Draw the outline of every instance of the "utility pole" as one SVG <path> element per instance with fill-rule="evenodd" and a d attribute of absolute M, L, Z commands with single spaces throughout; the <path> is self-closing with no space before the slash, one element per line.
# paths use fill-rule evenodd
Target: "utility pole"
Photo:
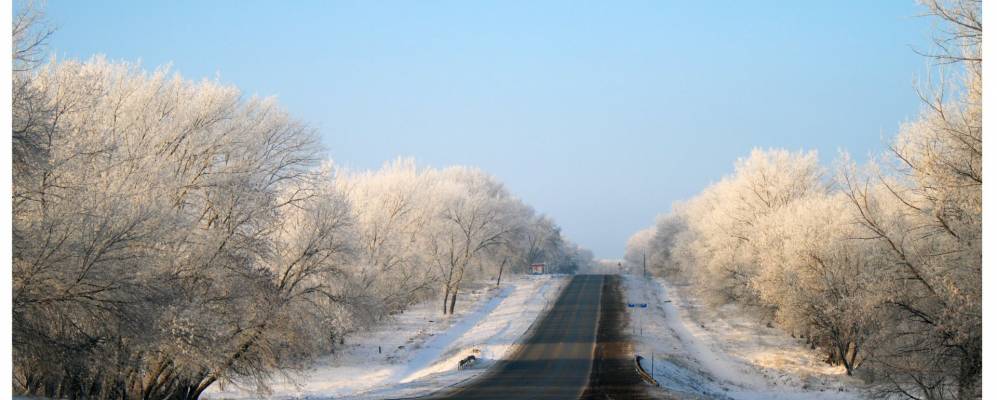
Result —
<path fill-rule="evenodd" d="M 647 277 L 646 268 L 646 250 L 642 250 L 642 254 L 643 272 L 643 276 L 646 280 Z"/>

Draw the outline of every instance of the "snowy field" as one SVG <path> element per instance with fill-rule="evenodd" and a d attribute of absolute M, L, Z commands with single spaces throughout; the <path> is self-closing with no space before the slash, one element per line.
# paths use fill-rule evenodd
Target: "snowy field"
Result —
<path fill-rule="evenodd" d="M 214 399 L 274 398 L 278 399 L 301 398 L 311 399 L 338 398 L 357 399 L 420 396 L 476 376 L 510 351 L 542 312 L 554 302 L 568 276 L 545 275 L 541 276 L 515 276 L 503 281 L 501 288 L 495 288 L 493 284 L 481 286 L 468 292 L 459 299 L 456 314 L 447 318 L 442 316 L 439 301 L 430 301 L 416 306 L 372 331 L 348 337 L 344 348 L 322 358 L 313 366 L 303 371 L 291 373 L 271 385 L 269 394 L 259 395 L 254 389 L 231 384 L 209 388 L 204 397 Z M 472 354 L 481 359 L 472 369 L 456 371 L 457 361 Z"/>
<path fill-rule="evenodd" d="M 690 398 L 750 399 L 863 399 L 860 380 L 846 376 L 844 367 L 830 366 L 820 360 L 820 355 L 806 346 L 801 339 L 795 339 L 777 328 L 770 328 L 731 304 L 715 310 L 698 303 L 689 288 L 675 288 L 662 279 L 642 280 L 638 277 L 626 275 L 628 303 L 647 303 L 649 308 L 630 313 L 636 351 L 647 359 L 642 365 L 650 372 L 652 352 L 654 356 L 655 379 L 670 392 Z"/>

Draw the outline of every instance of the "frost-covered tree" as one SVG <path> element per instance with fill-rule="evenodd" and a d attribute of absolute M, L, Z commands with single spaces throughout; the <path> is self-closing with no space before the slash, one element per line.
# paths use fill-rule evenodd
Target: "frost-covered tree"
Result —
<path fill-rule="evenodd" d="M 925 107 L 919 118 L 902 126 L 883 165 L 860 172 L 850 169 L 841 174 L 845 190 L 859 216 L 864 235 L 876 243 L 885 260 L 881 265 L 889 275 L 879 290 L 888 295 L 882 302 L 889 312 L 883 335 L 890 338 L 877 352 L 876 365 L 889 384 L 883 388 L 888 393 L 926 399 L 979 397 L 982 363 L 982 126 L 982 35 L 981 2 L 972 0 L 950 2 L 930 1 L 925 3 L 929 13 L 943 22 L 937 42 L 940 52 L 933 57 L 950 68 L 946 77 L 957 83 L 939 87 L 923 97 Z"/>
<path fill-rule="evenodd" d="M 647 252 L 656 249 L 651 247 L 651 242 L 656 234 L 657 226 L 651 226 L 635 233 L 629 237 L 625 247 L 624 261 L 630 271 L 641 271 L 646 260 Z"/>
<path fill-rule="evenodd" d="M 13 22 L 12 318 L 13 386 L 17 394 L 58 398 L 195 399 L 213 384 L 249 385 L 264 393 L 273 376 L 289 368 L 301 368 L 352 335 L 417 302 L 441 295 L 446 313 L 453 313 L 458 295 L 468 281 L 494 277 L 508 264 L 521 273 L 523 263 L 551 260 L 568 271 L 587 259 L 585 252 L 563 239 L 556 224 L 511 195 L 497 179 L 473 167 L 419 168 L 411 160 L 398 160 L 375 171 L 352 171 L 318 163 L 322 153 L 313 129 L 291 117 L 272 99 L 246 98 L 236 88 L 213 81 L 189 81 L 163 67 L 150 73 L 133 64 L 104 60 L 42 62 L 48 31 L 38 10 L 24 6 Z"/>
<path fill-rule="evenodd" d="M 500 245 L 488 247 L 483 255 L 488 264 L 498 263 L 497 268 L 494 264 L 489 267 L 497 273 L 495 277 L 496 285 L 500 285 L 503 274 L 514 273 L 524 273 L 532 263 L 545 263 L 552 267 L 564 244 L 559 228 L 550 217 L 542 215 L 536 215 L 533 209 L 523 204 L 519 204 L 512 217 L 520 220 L 512 225 L 513 230 L 502 237 Z"/>
<path fill-rule="evenodd" d="M 684 263 L 685 258 L 678 254 L 678 243 L 689 233 L 681 207 L 678 203 L 672 213 L 659 216 L 654 226 L 647 228 L 636 233 L 628 240 L 624 259 L 632 271 L 642 267 L 646 261 L 648 273 L 669 277 L 677 277 L 686 263 Z"/>
<path fill-rule="evenodd" d="M 50 111 L 46 100 L 31 83 L 34 70 L 40 66 L 48 38 L 52 33 L 41 10 L 31 4 L 22 4 L 19 11 L 13 16 L 12 33 L 12 125 L 12 166 L 14 171 L 15 185 L 17 179 L 37 171 L 45 156 L 45 128 L 44 123 Z"/>
<path fill-rule="evenodd" d="M 378 317 L 403 310 L 413 303 L 422 300 L 434 291 L 437 276 L 432 268 L 427 239 L 439 211 L 432 193 L 434 171 L 427 169 L 419 169 L 411 159 L 398 159 L 374 171 L 351 171 L 342 169 L 337 172 L 336 186 L 349 200 L 356 222 L 358 260 L 351 273 L 354 289 L 371 297 L 379 306 Z"/>
<path fill-rule="evenodd" d="M 807 337 L 814 346 L 820 346 L 829 356 L 830 361 L 843 365 L 850 376 L 867 358 L 868 344 L 877 328 L 878 316 L 876 308 L 880 298 L 872 286 L 883 277 L 875 266 L 876 258 L 870 254 L 873 250 L 863 241 L 857 239 L 861 234 L 853 223 L 855 217 L 845 196 L 841 193 L 832 196 L 819 195 L 799 199 L 759 221 L 755 239 L 759 253 L 759 274 L 753 281 L 753 287 L 759 292 L 762 303 L 775 309 L 775 318 L 783 328 Z"/>
<path fill-rule="evenodd" d="M 465 167 L 452 167 L 444 169 L 418 168 L 413 160 L 401 159 L 387 164 L 377 171 L 353 171 L 341 168 L 337 171 L 335 185 L 348 198 L 352 208 L 359 242 L 357 249 L 359 257 L 351 273 L 357 291 L 366 293 L 379 307 L 381 317 L 398 311 L 433 294 L 441 296 L 444 314 L 451 314 L 465 280 L 496 279 L 505 272 L 522 273 L 530 263 L 543 261 L 556 266 L 568 248 L 557 225 L 508 193 L 504 186 L 493 177 L 477 169 Z"/>
<path fill-rule="evenodd" d="M 595 270 L 599 268 L 598 263 L 595 259 L 594 253 L 590 250 L 570 241 L 565 241 L 553 262 L 553 267 L 550 272 L 572 274 L 580 271 Z"/>
<path fill-rule="evenodd" d="M 27 172 L 15 173 L 13 258 L 15 385 L 21 392 L 63 397 L 196 398 L 210 383 L 233 375 L 264 377 L 277 367 L 298 359 L 308 352 L 290 352 L 323 335 L 290 335 L 314 322 L 319 313 L 304 304 L 321 300 L 343 306 L 324 278 L 331 278 L 347 248 L 337 241 L 347 237 L 341 202 L 316 189 L 314 166 L 318 151 L 312 132 L 280 110 L 271 99 L 243 99 L 237 90 L 211 82 L 193 83 L 160 69 L 150 75 L 129 64 L 111 63 L 99 58 L 88 62 L 62 61 L 31 71 L 29 90 L 45 107 L 27 108 L 16 116 L 15 126 L 41 127 L 42 162 L 24 164 Z M 288 218 L 312 221 L 315 225 L 298 223 L 290 231 Z M 303 209 L 322 219 L 296 217 Z"/>
<path fill-rule="evenodd" d="M 691 232 L 681 244 L 680 251 L 694 258 L 700 283 L 711 288 L 721 301 L 738 301 L 748 304 L 758 304 L 758 294 L 750 283 L 757 274 L 758 248 L 752 241 L 759 220 L 800 198 L 826 191 L 827 186 L 823 179 L 823 170 L 818 164 L 816 153 L 791 152 L 783 150 L 756 150 L 747 158 L 736 161 L 734 174 L 709 187 L 700 195 L 682 206 L 686 224 Z"/>
<path fill-rule="evenodd" d="M 445 314 L 453 314 L 461 284 L 472 262 L 480 262 L 481 255 L 489 248 L 500 245 L 506 236 L 517 230 L 516 220 L 511 212 L 515 203 L 502 184 L 480 170 L 461 167 L 452 167 L 439 172 L 440 182 L 434 187 L 440 206 L 440 217 L 433 226 L 429 241 L 434 263 L 439 272 L 443 286 L 443 309 Z"/>
<path fill-rule="evenodd" d="M 844 161 L 832 186 L 827 186 L 814 156 L 777 151 L 755 152 L 736 166 L 735 173 L 679 206 L 667 217 L 671 222 L 655 226 L 655 236 L 639 240 L 650 249 L 650 264 L 670 266 L 699 282 L 702 289 L 719 300 L 759 306 L 765 318 L 772 316 L 786 330 L 801 334 L 828 354 L 829 361 L 843 365 L 849 374 L 861 370 L 883 396 L 922 399 L 964 399 L 980 397 L 982 360 L 982 71 L 980 2 L 974 0 L 926 1 L 927 12 L 943 22 L 934 59 L 947 66 L 947 82 L 921 95 L 926 107 L 918 119 L 902 125 L 887 154 L 863 169 Z"/>

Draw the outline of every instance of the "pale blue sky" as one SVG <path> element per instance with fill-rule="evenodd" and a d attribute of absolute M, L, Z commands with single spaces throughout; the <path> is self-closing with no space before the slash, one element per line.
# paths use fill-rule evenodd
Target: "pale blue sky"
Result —
<path fill-rule="evenodd" d="M 860 159 L 881 149 L 901 121 L 915 117 L 919 104 L 911 87 L 928 66 L 910 47 L 925 49 L 931 21 L 915 17 L 920 11 L 914 1 L 701 2 L 697 1 L 425 1 L 277 2 L 233 1 L 48 1 L 48 17 L 58 28 L 50 47 L 59 57 L 84 59 L 100 52 L 115 60 L 140 60 L 148 69 L 171 61 L 175 69 L 190 78 L 217 77 L 251 94 L 274 95 L 294 114 L 319 129 L 331 159 L 354 167 L 375 168 L 398 156 L 413 156 L 422 163 L 437 166 L 464 164 L 479 166 L 502 179 L 515 194 L 557 220 L 569 237 L 604 258 L 621 257 L 626 238 L 676 201 L 689 197 L 730 171 L 734 160 L 757 146 L 818 150 L 826 163 L 842 148 Z"/>

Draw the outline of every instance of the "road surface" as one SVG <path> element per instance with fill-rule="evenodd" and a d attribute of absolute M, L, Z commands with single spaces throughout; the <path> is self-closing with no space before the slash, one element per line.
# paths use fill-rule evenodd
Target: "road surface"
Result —
<path fill-rule="evenodd" d="M 510 359 L 499 362 L 481 377 L 438 394 L 433 398 L 458 399 L 522 399 L 643 398 L 640 379 L 633 369 L 628 343 L 621 332 L 625 323 L 625 310 L 620 292 L 619 277 L 602 275 L 577 275 L 569 282 L 552 308 L 527 335 L 520 348 Z"/>

